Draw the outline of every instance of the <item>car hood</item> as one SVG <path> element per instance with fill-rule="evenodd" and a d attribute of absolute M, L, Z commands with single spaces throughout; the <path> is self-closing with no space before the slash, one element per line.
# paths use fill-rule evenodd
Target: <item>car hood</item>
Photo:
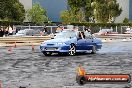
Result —
<path fill-rule="evenodd" d="M 70 40 L 72 38 L 55 38 L 57 39 L 53 39 L 45 41 L 45 43 L 62 43 Z"/>
<path fill-rule="evenodd" d="M 70 40 L 70 38 L 58 38 L 54 39 L 48 40 L 44 43 L 54 43 L 61 42 L 65 42 Z"/>

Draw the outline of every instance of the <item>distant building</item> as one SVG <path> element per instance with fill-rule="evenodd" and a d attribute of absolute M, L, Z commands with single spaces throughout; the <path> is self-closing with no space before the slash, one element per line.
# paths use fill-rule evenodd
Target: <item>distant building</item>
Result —
<path fill-rule="evenodd" d="M 46 9 L 47 13 L 47 14 L 49 18 L 50 19 L 54 22 L 59 22 L 61 21 L 60 17 L 60 13 L 62 10 L 66 10 L 68 8 L 67 1 L 68 0 L 19 0 L 24 6 L 26 10 L 32 8 L 32 6 L 33 4 L 39 2 L 37 3 L 41 3 L 39 4 Z M 116 18 L 115 22 L 118 23 L 119 23 L 123 22 L 124 18 L 128 18 L 131 22 L 132 20 L 132 0 L 124 0 L 126 1 L 122 0 L 117 0 L 117 1 L 120 5 L 121 6 L 123 11 L 122 12 L 120 16 Z"/>
<path fill-rule="evenodd" d="M 19 0 L 24 6 L 25 10 L 31 9 L 32 7 L 32 0 Z"/>
<path fill-rule="evenodd" d="M 127 18 L 130 19 L 129 15 L 130 16 L 130 13 L 129 12 L 130 12 L 130 1 L 132 1 L 132 0 L 125 0 L 125 1 L 124 0 L 117 0 L 117 1 L 119 3 L 122 8 L 122 12 L 121 15 L 119 17 L 117 17 L 115 21 L 116 23 L 122 23 L 125 18 Z M 131 6 L 131 9 L 132 9 L 132 6 Z M 132 3 L 132 2 L 131 2 Z M 131 14 L 132 15 L 132 14 Z"/>
<path fill-rule="evenodd" d="M 27 10 L 32 8 L 32 0 L 19 0 L 24 6 L 25 10 L 27 11 Z M 28 22 L 27 14 L 26 14 L 24 22 Z"/>

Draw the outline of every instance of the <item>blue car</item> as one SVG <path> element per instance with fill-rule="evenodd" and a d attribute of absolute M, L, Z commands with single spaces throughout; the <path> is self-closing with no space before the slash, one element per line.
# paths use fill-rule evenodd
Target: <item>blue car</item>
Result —
<path fill-rule="evenodd" d="M 41 52 L 46 56 L 52 55 L 52 53 L 56 53 L 60 54 L 65 53 L 72 56 L 76 54 L 77 53 L 85 53 L 89 51 L 94 54 L 94 52 L 95 54 L 97 50 L 101 49 L 102 45 L 102 44 L 101 40 L 96 38 L 88 32 L 86 31 L 82 31 L 68 30 L 68 29 L 61 32 L 56 34 L 56 35 L 53 39 L 45 41 L 42 44 L 41 42 L 40 48 Z"/>

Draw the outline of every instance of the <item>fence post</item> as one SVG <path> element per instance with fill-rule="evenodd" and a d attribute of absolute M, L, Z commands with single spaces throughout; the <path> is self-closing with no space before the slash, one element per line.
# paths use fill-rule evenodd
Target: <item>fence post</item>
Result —
<path fill-rule="evenodd" d="M 29 30 L 30 28 L 30 23 L 29 25 Z"/>
<path fill-rule="evenodd" d="M 84 32 L 85 27 L 83 24 L 83 30 Z"/>
<path fill-rule="evenodd" d="M 122 26 L 121 28 L 121 35 L 122 33 Z"/>
<path fill-rule="evenodd" d="M 117 31 L 117 25 L 116 27 L 116 33 Z"/>
<path fill-rule="evenodd" d="M 53 30 L 51 25 L 51 34 L 53 34 Z"/>

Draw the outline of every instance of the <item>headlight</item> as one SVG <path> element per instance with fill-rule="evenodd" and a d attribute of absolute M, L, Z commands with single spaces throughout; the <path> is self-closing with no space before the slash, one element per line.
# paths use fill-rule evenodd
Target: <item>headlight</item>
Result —
<path fill-rule="evenodd" d="M 46 45 L 46 43 L 44 42 L 42 42 L 41 45 Z"/>

